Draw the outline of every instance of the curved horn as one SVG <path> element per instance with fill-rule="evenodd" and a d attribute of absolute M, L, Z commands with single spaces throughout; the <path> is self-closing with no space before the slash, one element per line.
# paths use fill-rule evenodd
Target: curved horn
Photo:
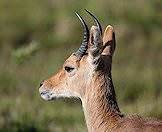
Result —
<path fill-rule="evenodd" d="M 83 29 L 83 38 L 80 48 L 74 53 L 77 57 L 78 56 L 82 57 L 85 53 L 88 48 L 89 34 L 88 26 L 86 24 L 82 17 L 76 12 L 75 13 L 76 15 L 79 19 L 82 25 Z"/>
<path fill-rule="evenodd" d="M 91 12 L 86 9 L 85 10 L 86 12 L 91 15 L 95 22 L 100 31 L 100 32 L 102 36 L 102 29 L 101 25 L 98 20 Z"/>

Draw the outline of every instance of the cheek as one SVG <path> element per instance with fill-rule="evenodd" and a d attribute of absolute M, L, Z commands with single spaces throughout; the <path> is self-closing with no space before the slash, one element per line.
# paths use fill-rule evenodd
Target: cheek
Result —
<path fill-rule="evenodd" d="M 64 88 L 67 89 L 71 90 L 75 90 L 76 87 L 79 87 L 77 86 L 78 82 L 78 76 L 76 74 L 74 75 L 71 74 L 74 74 L 74 73 L 70 74 L 69 74 L 67 78 L 65 79 L 64 84 Z"/>
<path fill-rule="evenodd" d="M 73 76 L 68 78 L 70 79 L 67 80 L 68 87 L 76 91 L 76 90 L 80 89 L 84 86 L 84 82 L 86 81 L 84 78 L 83 74 L 78 73 Z"/>
<path fill-rule="evenodd" d="M 75 72 L 72 72 L 68 74 L 68 77 L 73 77 L 75 74 Z"/>

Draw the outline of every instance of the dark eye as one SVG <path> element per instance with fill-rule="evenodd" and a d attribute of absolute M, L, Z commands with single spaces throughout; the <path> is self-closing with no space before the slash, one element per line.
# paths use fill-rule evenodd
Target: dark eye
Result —
<path fill-rule="evenodd" d="M 73 67 L 65 66 L 65 69 L 68 73 L 73 71 L 75 69 Z"/>

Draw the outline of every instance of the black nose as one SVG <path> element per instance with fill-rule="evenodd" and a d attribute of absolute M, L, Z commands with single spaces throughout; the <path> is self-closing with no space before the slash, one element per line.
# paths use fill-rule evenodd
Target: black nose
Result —
<path fill-rule="evenodd" d="M 44 81 L 44 80 L 40 83 L 40 87 L 43 85 Z"/>

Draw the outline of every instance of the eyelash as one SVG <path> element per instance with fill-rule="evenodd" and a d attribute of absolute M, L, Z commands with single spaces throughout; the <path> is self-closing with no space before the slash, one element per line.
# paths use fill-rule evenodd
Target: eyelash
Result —
<path fill-rule="evenodd" d="M 73 71 L 74 69 L 74 68 L 66 66 L 65 67 L 64 69 L 69 73 Z"/>

